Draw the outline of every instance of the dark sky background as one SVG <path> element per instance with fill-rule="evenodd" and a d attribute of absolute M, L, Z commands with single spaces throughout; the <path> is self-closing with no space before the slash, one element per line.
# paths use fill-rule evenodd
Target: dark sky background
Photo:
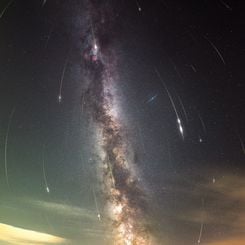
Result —
<path fill-rule="evenodd" d="M 184 245 L 197 244 L 216 245 L 245 245 L 245 129 L 244 125 L 245 105 L 244 65 L 245 61 L 244 34 L 244 7 L 242 1 L 220 0 L 187 1 L 173 0 L 133 1 L 107 1 L 113 10 L 109 35 L 111 48 L 115 50 L 122 112 L 127 119 L 127 132 L 135 150 L 140 177 L 148 197 L 151 229 L 159 245 Z M 10 239 L 3 229 L 3 224 L 53 235 L 64 239 L 64 244 L 107 244 L 106 224 L 98 222 L 91 185 L 96 182 L 89 141 L 91 133 L 88 128 L 88 121 L 81 112 L 81 101 L 83 82 L 81 42 L 84 1 L 47 0 L 44 5 L 40 0 L 14 1 L 1 1 L 0 12 L 9 4 L 0 20 L 0 244 L 27 244 L 27 240 Z M 173 100 L 184 129 L 184 138 L 179 132 L 175 113 L 166 89 L 156 73 L 157 69 Z M 66 58 L 68 61 L 62 87 L 62 103 L 58 102 L 60 81 Z M 5 161 L 6 137 L 9 125 L 7 160 L 9 187 L 6 182 Z M 51 192 L 47 193 L 43 173 L 43 158 L 45 163 L 46 177 Z M 103 209 L 99 187 L 96 191 L 100 208 Z"/>

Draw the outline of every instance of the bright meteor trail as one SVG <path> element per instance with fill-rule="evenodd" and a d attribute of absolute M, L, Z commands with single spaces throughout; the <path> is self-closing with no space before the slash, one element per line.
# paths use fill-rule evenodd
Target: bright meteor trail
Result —
<path fill-rule="evenodd" d="M 42 160 L 42 168 L 44 181 L 45 185 L 45 189 L 47 193 L 50 193 L 50 191 L 47 180 L 46 172 L 45 168 L 45 164 L 44 153 L 45 148 L 43 145 Z"/>
<path fill-rule="evenodd" d="M 177 126 L 182 138 L 183 140 L 184 138 L 184 129 L 182 125 L 182 122 L 179 116 L 179 113 L 178 112 L 172 96 L 169 91 L 160 74 L 158 70 L 155 67 L 155 71 L 165 90 L 166 91 L 172 106 L 174 110 L 176 116 Z"/>
<path fill-rule="evenodd" d="M 70 49 L 67 55 L 63 68 L 61 77 L 60 82 L 59 88 L 58 101 L 60 104 L 62 101 L 62 94 L 63 82 L 67 67 L 69 59 L 69 55 L 71 51 L 71 49 Z"/>

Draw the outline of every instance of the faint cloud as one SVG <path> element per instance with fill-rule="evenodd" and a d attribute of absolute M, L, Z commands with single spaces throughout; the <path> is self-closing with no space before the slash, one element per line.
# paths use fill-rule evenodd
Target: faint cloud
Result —
<path fill-rule="evenodd" d="M 49 202 L 37 200 L 33 200 L 29 199 L 31 200 L 25 201 L 29 204 L 34 208 L 41 209 L 39 210 L 50 212 L 54 214 L 54 213 L 65 216 L 72 216 L 77 218 L 81 217 L 86 218 L 92 220 L 96 220 L 97 218 L 97 216 L 92 211 L 87 209 L 74 206 L 61 203 L 53 202 Z"/>

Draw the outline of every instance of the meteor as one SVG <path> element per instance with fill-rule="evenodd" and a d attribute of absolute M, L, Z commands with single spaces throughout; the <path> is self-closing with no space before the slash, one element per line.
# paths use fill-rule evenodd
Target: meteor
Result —
<path fill-rule="evenodd" d="M 47 0 L 43 0 L 42 7 L 44 7 L 45 3 L 46 5 Z"/>
<path fill-rule="evenodd" d="M 225 66 L 226 64 L 226 63 L 222 55 L 218 49 L 214 44 L 214 43 L 209 40 L 206 36 L 202 36 L 205 38 L 215 51 Z"/>
<path fill-rule="evenodd" d="M 202 217 L 202 222 L 201 223 L 199 235 L 197 243 L 198 245 L 201 244 L 201 240 L 203 232 L 204 222 L 204 217 Z M 204 213 L 204 201 L 202 198 L 202 210 Z"/>
<path fill-rule="evenodd" d="M 244 142 L 239 134 L 238 136 L 240 143 L 240 144 L 243 154 L 245 154 L 245 146 Z"/>
<path fill-rule="evenodd" d="M 101 221 L 101 215 L 99 211 L 97 199 L 95 191 L 93 185 L 92 187 L 92 191 L 95 204 L 97 215 L 98 220 Z"/>
<path fill-rule="evenodd" d="M 202 242 L 201 241 L 203 230 L 204 223 L 202 222 L 201 224 L 199 236 L 198 241 L 197 240 L 198 245 Z"/>
<path fill-rule="evenodd" d="M 68 60 L 67 58 L 63 68 L 61 77 L 60 81 L 59 92 L 58 98 L 58 102 L 61 103 L 62 99 L 62 94 L 61 96 L 62 92 L 63 81 L 66 69 L 68 61 Z"/>
<path fill-rule="evenodd" d="M 71 49 L 70 49 L 67 55 L 67 57 L 64 64 L 61 77 L 60 82 L 59 91 L 58 98 L 58 102 L 61 103 L 62 101 L 62 90 L 64 77 L 68 63 L 69 59 L 69 55 L 71 51 Z"/>
<path fill-rule="evenodd" d="M 226 3 L 222 0 L 219 1 L 229 10 L 232 11 L 232 8 Z"/>
<path fill-rule="evenodd" d="M 0 18 L 2 18 L 7 10 L 14 1 L 15 0 L 10 0 L 4 8 L 0 14 Z"/>
<path fill-rule="evenodd" d="M 62 97 L 60 93 L 58 96 L 58 102 L 61 103 L 62 99 Z"/>
<path fill-rule="evenodd" d="M 207 129 L 205 124 L 200 114 L 198 112 L 198 117 L 202 126 L 203 131 L 206 135 L 207 132 Z"/>
<path fill-rule="evenodd" d="M 9 184 L 8 169 L 7 153 L 8 149 L 8 140 L 10 128 L 13 116 L 14 116 L 15 111 L 15 107 L 14 107 L 11 112 L 9 117 L 9 121 L 8 123 L 6 135 L 5 139 L 4 154 L 5 170 L 5 174 L 6 182 L 9 188 Z"/>
<path fill-rule="evenodd" d="M 177 95 L 177 97 L 179 101 L 181 107 L 185 116 L 186 122 L 188 122 L 188 117 L 187 112 L 183 103 L 180 97 L 180 96 Z"/>
<path fill-rule="evenodd" d="M 143 11 L 142 10 L 142 9 L 138 1 L 136 0 L 135 1 L 139 12 Z"/>
<path fill-rule="evenodd" d="M 99 52 L 99 48 L 97 43 L 96 41 L 94 29 L 92 21 L 90 19 L 90 23 L 92 36 L 93 41 L 92 42 L 91 54 L 90 54 L 92 57 L 92 61 L 97 61 L 98 59 Z"/>
<path fill-rule="evenodd" d="M 182 139 L 184 139 L 184 129 L 182 125 L 182 122 L 180 118 L 175 104 L 172 96 L 169 91 L 160 74 L 158 70 L 155 67 L 155 71 L 165 90 L 166 91 L 172 106 L 176 116 L 177 126 L 178 129 L 181 135 Z"/>
<path fill-rule="evenodd" d="M 182 136 L 183 138 L 184 136 L 184 132 L 180 118 L 177 118 L 178 127 L 180 132 Z"/>
<path fill-rule="evenodd" d="M 44 147 L 43 145 L 42 160 L 42 168 L 44 181 L 45 185 L 45 189 L 47 193 L 50 193 L 50 191 L 47 180 L 45 167 L 44 152 Z"/>
<path fill-rule="evenodd" d="M 197 73 L 197 70 L 193 64 L 190 65 L 190 66 L 192 70 L 196 73 Z"/>
<path fill-rule="evenodd" d="M 148 99 L 146 103 L 150 103 L 156 99 L 158 95 L 157 94 L 153 96 L 149 99 Z"/>

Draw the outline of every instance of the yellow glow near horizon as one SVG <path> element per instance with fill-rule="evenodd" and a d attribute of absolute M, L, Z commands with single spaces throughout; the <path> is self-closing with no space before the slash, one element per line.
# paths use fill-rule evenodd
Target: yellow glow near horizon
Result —
<path fill-rule="evenodd" d="M 232 238 L 221 241 L 219 241 L 208 243 L 208 245 L 244 245 L 245 243 L 245 237 L 239 237 L 241 238 L 237 237 L 239 238 Z"/>
<path fill-rule="evenodd" d="M 48 234 L 20 228 L 0 223 L 0 241 L 2 241 L 6 242 L 10 244 L 19 245 L 23 245 L 48 244 L 63 244 L 68 241 L 67 240 L 60 237 L 54 236 Z"/>

